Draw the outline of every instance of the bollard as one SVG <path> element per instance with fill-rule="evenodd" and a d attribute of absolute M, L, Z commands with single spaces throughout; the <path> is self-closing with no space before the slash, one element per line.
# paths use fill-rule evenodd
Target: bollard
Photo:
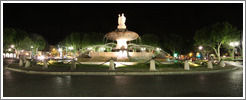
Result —
<path fill-rule="evenodd" d="M 189 62 L 190 61 L 186 60 L 185 59 L 184 70 L 190 70 Z"/>
<path fill-rule="evenodd" d="M 76 63 L 74 59 L 71 61 L 71 70 L 75 70 L 76 68 Z"/>
<path fill-rule="evenodd" d="M 28 59 L 25 64 L 25 68 L 26 68 L 30 67 L 30 61 Z"/>
<path fill-rule="evenodd" d="M 23 60 L 21 58 L 19 62 L 19 67 L 22 67 L 23 65 Z"/>
<path fill-rule="evenodd" d="M 153 60 L 150 60 L 150 69 L 148 70 L 152 71 L 155 71 L 156 69 L 155 64 L 155 60 L 151 59 Z"/>
<path fill-rule="evenodd" d="M 223 60 L 221 60 L 220 65 L 220 67 L 225 67 L 225 64 Z"/>
<path fill-rule="evenodd" d="M 114 61 L 113 59 L 110 60 L 109 71 L 111 71 L 115 70 Z"/>
<path fill-rule="evenodd" d="M 48 67 L 46 59 L 44 59 L 43 62 L 43 69 L 47 69 Z"/>
<path fill-rule="evenodd" d="M 22 63 L 26 63 L 27 60 L 25 56 L 24 58 L 24 62 Z"/>
<path fill-rule="evenodd" d="M 213 69 L 212 61 L 209 60 L 207 63 L 207 66 L 209 69 Z"/>

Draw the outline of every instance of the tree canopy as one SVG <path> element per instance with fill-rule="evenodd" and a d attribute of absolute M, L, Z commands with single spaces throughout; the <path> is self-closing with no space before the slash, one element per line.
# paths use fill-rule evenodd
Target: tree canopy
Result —
<path fill-rule="evenodd" d="M 32 34 L 28 33 L 25 31 L 19 29 L 9 28 L 5 28 L 3 31 L 3 35 L 4 37 L 3 42 L 4 48 L 8 48 L 10 45 L 14 45 L 16 47 L 14 48 L 18 50 L 22 49 L 27 50 L 31 50 L 31 46 L 40 48 L 42 50 L 46 46 L 46 42 L 44 38 L 40 35 L 36 34 Z"/>
<path fill-rule="evenodd" d="M 182 36 L 174 34 L 170 34 L 165 37 L 163 37 L 162 44 L 165 49 L 169 50 L 172 54 L 177 53 L 181 53 L 182 49 L 184 45 L 184 40 Z"/>
<path fill-rule="evenodd" d="M 144 34 L 141 38 L 141 44 L 146 45 L 154 46 L 159 47 L 160 47 L 161 43 L 160 44 L 160 40 L 158 36 L 153 34 Z"/>
<path fill-rule="evenodd" d="M 228 22 L 218 22 L 211 25 L 198 29 L 195 33 L 195 35 L 193 39 L 195 40 L 195 44 L 196 46 L 198 45 L 207 46 L 212 48 L 216 54 L 218 58 L 219 61 L 220 59 L 220 50 L 221 46 L 227 44 L 231 41 L 235 39 L 236 36 L 239 32 L 236 27 L 235 27 Z"/>

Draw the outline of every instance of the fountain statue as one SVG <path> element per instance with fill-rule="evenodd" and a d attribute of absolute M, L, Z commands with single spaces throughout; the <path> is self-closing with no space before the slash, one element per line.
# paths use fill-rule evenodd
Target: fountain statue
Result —
<path fill-rule="evenodd" d="M 118 20 L 118 26 L 116 30 L 108 33 L 105 36 L 106 38 L 110 40 L 117 41 L 116 49 L 115 47 L 114 50 L 127 49 L 128 45 L 127 47 L 127 41 L 131 41 L 137 39 L 139 37 L 137 33 L 132 31 L 127 30 L 126 27 L 125 23 L 126 19 L 126 18 L 123 13 L 121 16 L 119 13 Z"/>
<path fill-rule="evenodd" d="M 118 17 L 119 15 L 118 20 L 118 29 L 126 29 L 125 20 L 126 22 L 126 16 L 125 18 L 124 14 L 123 12 L 121 16 L 119 13 Z"/>

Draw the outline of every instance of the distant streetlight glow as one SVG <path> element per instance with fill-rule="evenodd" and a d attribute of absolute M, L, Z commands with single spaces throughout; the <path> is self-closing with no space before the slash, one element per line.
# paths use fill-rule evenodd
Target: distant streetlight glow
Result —
<path fill-rule="evenodd" d="M 230 46 L 234 47 L 239 45 L 239 42 L 230 42 Z"/>
<path fill-rule="evenodd" d="M 16 46 L 12 45 L 9 47 L 13 48 Z"/>
<path fill-rule="evenodd" d="M 178 53 L 174 53 L 174 57 L 177 57 L 178 55 Z"/>
<path fill-rule="evenodd" d="M 199 50 L 202 50 L 204 48 L 201 46 L 199 46 Z"/>
<path fill-rule="evenodd" d="M 9 48 L 8 51 L 11 51 L 11 48 Z"/>
<path fill-rule="evenodd" d="M 193 52 L 189 53 L 189 56 L 192 57 L 193 53 L 191 53 Z"/>
<path fill-rule="evenodd" d="M 33 48 L 33 46 L 30 47 Z"/>
<path fill-rule="evenodd" d="M 57 50 L 60 52 L 62 52 L 62 49 L 60 48 Z"/>
<path fill-rule="evenodd" d="M 70 50 L 73 50 L 73 47 L 72 46 L 67 48 Z"/>

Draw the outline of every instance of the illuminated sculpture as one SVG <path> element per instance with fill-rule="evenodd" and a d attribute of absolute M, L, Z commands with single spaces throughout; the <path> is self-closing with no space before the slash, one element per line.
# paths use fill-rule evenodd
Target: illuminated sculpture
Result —
<path fill-rule="evenodd" d="M 139 37 L 137 33 L 132 31 L 127 30 L 126 27 L 125 23 L 126 19 L 126 18 L 123 13 L 121 16 L 119 13 L 118 22 L 118 26 L 116 30 L 108 33 L 105 35 L 107 39 L 115 41 L 117 41 L 117 45 L 115 49 L 114 47 L 115 50 L 119 49 L 117 50 L 122 49 L 127 49 L 127 41 L 131 41 L 137 39 Z"/>
<path fill-rule="evenodd" d="M 121 16 L 119 13 L 118 18 L 118 29 L 126 29 L 125 20 L 126 22 L 126 16 L 125 18 L 124 14 L 123 12 Z"/>

